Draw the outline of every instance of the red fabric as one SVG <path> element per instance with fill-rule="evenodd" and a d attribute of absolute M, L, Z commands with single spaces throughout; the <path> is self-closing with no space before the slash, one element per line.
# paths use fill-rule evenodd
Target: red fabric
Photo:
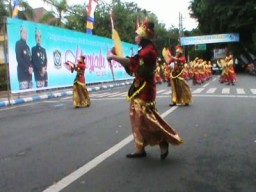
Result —
<path fill-rule="evenodd" d="M 182 64 L 186 63 L 186 57 L 184 56 L 180 56 L 182 57 L 179 57 L 175 59 L 173 59 L 173 60 L 178 62 Z"/>
<path fill-rule="evenodd" d="M 86 67 L 85 63 L 81 63 L 81 62 L 77 64 L 74 68 L 75 72 L 76 70 L 77 72 L 76 80 L 82 83 L 85 83 L 85 79 L 84 74 Z"/>
<path fill-rule="evenodd" d="M 144 77 L 136 75 L 136 73 L 141 63 L 139 62 L 143 62 L 143 66 L 144 65 L 147 67 L 151 67 L 154 65 L 156 65 L 157 56 L 157 51 L 153 44 L 148 44 L 147 46 L 138 51 L 138 54 L 133 57 L 131 57 L 131 61 L 129 67 L 130 70 L 134 73 L 136 77 L 135 78 L 139 80 L 146 81 L 146 85 L 138 96 L 141 100 L 148 102 L 150 102 L 155 101 L 156 95 L 156 83 L 154 80 L 154 75 L 150 78 L 144 79 Z"/>

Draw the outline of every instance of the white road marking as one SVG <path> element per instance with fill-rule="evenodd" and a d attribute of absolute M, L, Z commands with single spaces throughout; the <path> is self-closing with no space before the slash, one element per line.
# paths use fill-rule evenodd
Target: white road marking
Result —
<path fill-rule="evenodd" d="M 191 93 L 200 93 L 206 88 L 198 88 L 196 89 Z"/>
<path fill-rule="evenodd" d="M 172 93 L 171 89 L 170 91 L 168 91 L 162 94 L 167 95 L 168 93 L 168 95 Z"/>
<path fill-rule="evenodd" d="M 251 92 L 254 94 L 256 94 L 256 89 L 251 89 Z"/>
<path fill-rule="evenodd" d="M 210 84 L 208 83 L 207 83 L 203 85 L 204 88 L 208 86 Z"/>
<path fill-rule="evenodd" d="M 166 91 L 165 89 L 161 90 L 160 90 L 155 93 L 158 94 L 159 94 Z"/>
<path fill-rule="evenodd" d="M 230 94 L 230 88 L 223 88 L 222 90 L 222 94 Z"/>
<path fill-rule="evenodd" d="M 75 181 L 94 168 L 109 157 L 121 149 L 126 145 L 130 143 L 133 139 L 133 135 L 131 134 L 120 142 L 109 149 L 92 160 L 78 169 L 73 172 L 54 184 L 43 191 L 44 192 L 58 192 L 65 188 Z M 176 109 L 177 109 L 177 106 L 175 106 L 166 111 L 162 114 L 161 115 L 162 118 L 164 118 L 171 113 Z"/>
<path fill-rule="evenodd" d="M 210 94 L 211 94 L 215 92 L 217 88 L 211 88 L 205 93 Z"/>
<path fill-rule="evenodd" d="M 74 97 L 72 96 L 67 96 L 69 97 L 64 97 L 63 100 L 73 99 L 72 98 Z"/>
<path fill-rule="evenodd" d="M 227 98 L 254 98 L 255 100 L 256 96 L 241 95 L 203 95 L 197 94 L 199 95 L 193 95 L 193 97 L 212 97 Z"/>
<path fill-rule="evenodd" d="M 127 94 L 127 91 L 123 92 L 119 93 L 119 92 L 115 94 L 109 95 L 108 97 L 122 96 Z"/>
<path fill-rule="evenodd" d="M 236 88 L 237 94 L 245 94 L 245 93 L 244 89 L 240 88 L 237 88 L 237 90 Z"/>
<path fill-rule="evenodd" d="M 96 94 L 98 93 L 92 94 L 92 96 L 97 97 L 103 97 L 108 95 L 112 93 L 109 92 L 103 92 L 105 93 Z"/>

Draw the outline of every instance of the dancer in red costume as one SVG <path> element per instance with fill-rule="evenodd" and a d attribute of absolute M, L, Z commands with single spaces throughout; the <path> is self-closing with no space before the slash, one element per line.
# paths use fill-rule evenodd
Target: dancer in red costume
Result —
<path fill-rule="evenodd" d="M 192 101 L 192 96 L 190 88 L 182 76 L 184 68 L 184 64 L 186 63 L 186 59 L 184 55 L 183 57 L 183 52 L 182 47 L 178 45 L 177 47 L 176 45 L 176 53 L 175 57 L 171 57 L 174 62 L 174 67 L 171 74 L 171 84 L 172 94 L 171 99 L 172 103 L 168 106 L 175 106 L 176 104 L 180 104 L 188 106 Z"/>
<path fill-rule="evenodd" d="M 81 55 L 77 64 L 75 64 L 71 62 L 67 62 L 65 63 L 71 67 L 71 71 L 73 74 L 73 71 L 77 71 L 77 74 L 73 84 L 73 103 L 74 107 L 78 108 L 79 107 L 89 107 L 91 103 L 90 104 L 90 99 L 89 94 L 86 87 L 85 79 L 84 75 L 86 67 L 85 61 L 85 57 Z"/>
<path fill-rule="evenodd" d="M 236 78 L 237 80 L 235 71 L 234 67 L 233 56 L 234 55 L 230 54 L 226 57 L 225 61 L 226 61 L 227 78 L 227 84 L 230 85 L 230 84 L 235 85 L 236 80 Z"/>
<path fill-rule="evenodd" d="M 160 145 L 160 158 L 163 159 L 167 158 L 169 144 L 178 145 L 182 143 L 182 139 L 179 137 L 178 133 L 165 122 L 159 114 L 156 108 L 156 89 L 155 74 L 157 55 L 158 57 L 157 51 L 152 41 L 154 34 L 154 24 L 145 20 L 143 24 L 136 31 L 135 41 L 139 46 L 139 50 L 137 54 L 129 58 L 127 57 L 122 57 L 115 55 L 109 55 L 108 58 L 109 61 L 113 60 L 119 62 L 125 69 L 128 74 L 136 76 L 128 92 L 128 99 L 130 102 L 130 120 L 132 128 L 132 132 L 134 137 L 136 149 L 134 153 L 127 154 L 127 158 L 139 158 L 147 156 L 145 147 L 149 145 Z"/>

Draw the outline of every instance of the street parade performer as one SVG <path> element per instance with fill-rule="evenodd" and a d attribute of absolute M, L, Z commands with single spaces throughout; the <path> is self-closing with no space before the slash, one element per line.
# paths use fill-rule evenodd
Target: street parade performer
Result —
<path fill-rule="evenodd" d="M 176 49 L 176 54 L 174 58 L 172 55 L 171 59 L 172 57 L 171 61 L 174 62 L 174 67 L 171 73 L 171 78 L 170 76 L 171 84 L 172 94 L 171 98 L 172 102 L 169 106 L 174 106 L 177 104 L 185 105 L 188 106 L 192 101 L 192 96 L 190 88 L 183 77 L 184 64 L 186 63 L 186 59 L 184 55 L 183 57 L 183 50 L 181 46 L 177 44 Z"/>
<path fill-rule="evenodd" d="M 107 57 L 108 61 L 113 60 L 121 64 L 129 75 L 135 76 L 134 80 L 129 89 L 127 98 L 130 103 L 130 121 L 135 142 L 136 150 L 134 153 L 127 154 L 126 158 L 138 158 L 145 157 L 146 155 L 145 147 L 149 145 L 160 145 L 160 158 L 165 159 L 168 154 L 169 143 L 177 146 L 183 142 L 177 132 L 167 124 L 167 123 L 159 114 L 156 108 L 156 83 L 154 78 L 156 67 L 157 51 L 152 41 L 151 41 L 154 35 L 154 23 L 150 22 L 146 19 L 141 26 L 137 28 L 135 40 L 139 47 L 138 53 L 131 57 L 124 57 L 113 54 Z"/>
<path fill-rule="evenodd" d="M 229 84 L 235 85 L 236 80 L 237 80 L 235 71 L 234 66 L 233 59 L 233 55 L 229 53 L 226 57 L 225 60 L 226 64 L 227 78 L 227 85 L 231 85 Z"/>
<path fill-rule="evenodd" d="M 84 75 L 86 67 L 85 61 L 85 57 L 84 56 L 80 56 L 80 57 L 77 64 L 75 64 L 69 61 L 65 63 L 65 64 L 70 66 L 72 74 L 75 71 L 77 71 L 77 74 L 73 84 L 73 105 L 75 108 L 82 107 L 89 107 L 90 105 L 90 99 L 89 94 L 86 87 L 85 79 Z"/>

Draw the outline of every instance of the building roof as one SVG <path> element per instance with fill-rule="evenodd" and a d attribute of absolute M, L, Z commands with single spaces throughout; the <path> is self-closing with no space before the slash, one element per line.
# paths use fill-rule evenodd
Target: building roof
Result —
<path fill-rule="evenodd" d="M 49 12 L 44 8 L 42 7 L 33 9 L 34 11 L 34 17 L 33 21 L 35 22 L 39 22 L 42 17 L 47 13 Z M 52 15 L 51 19 L 50 17 L 47 22 L 44 23 L 49 23 L 55 18 L 54 15 L 50 14 Z"/>

